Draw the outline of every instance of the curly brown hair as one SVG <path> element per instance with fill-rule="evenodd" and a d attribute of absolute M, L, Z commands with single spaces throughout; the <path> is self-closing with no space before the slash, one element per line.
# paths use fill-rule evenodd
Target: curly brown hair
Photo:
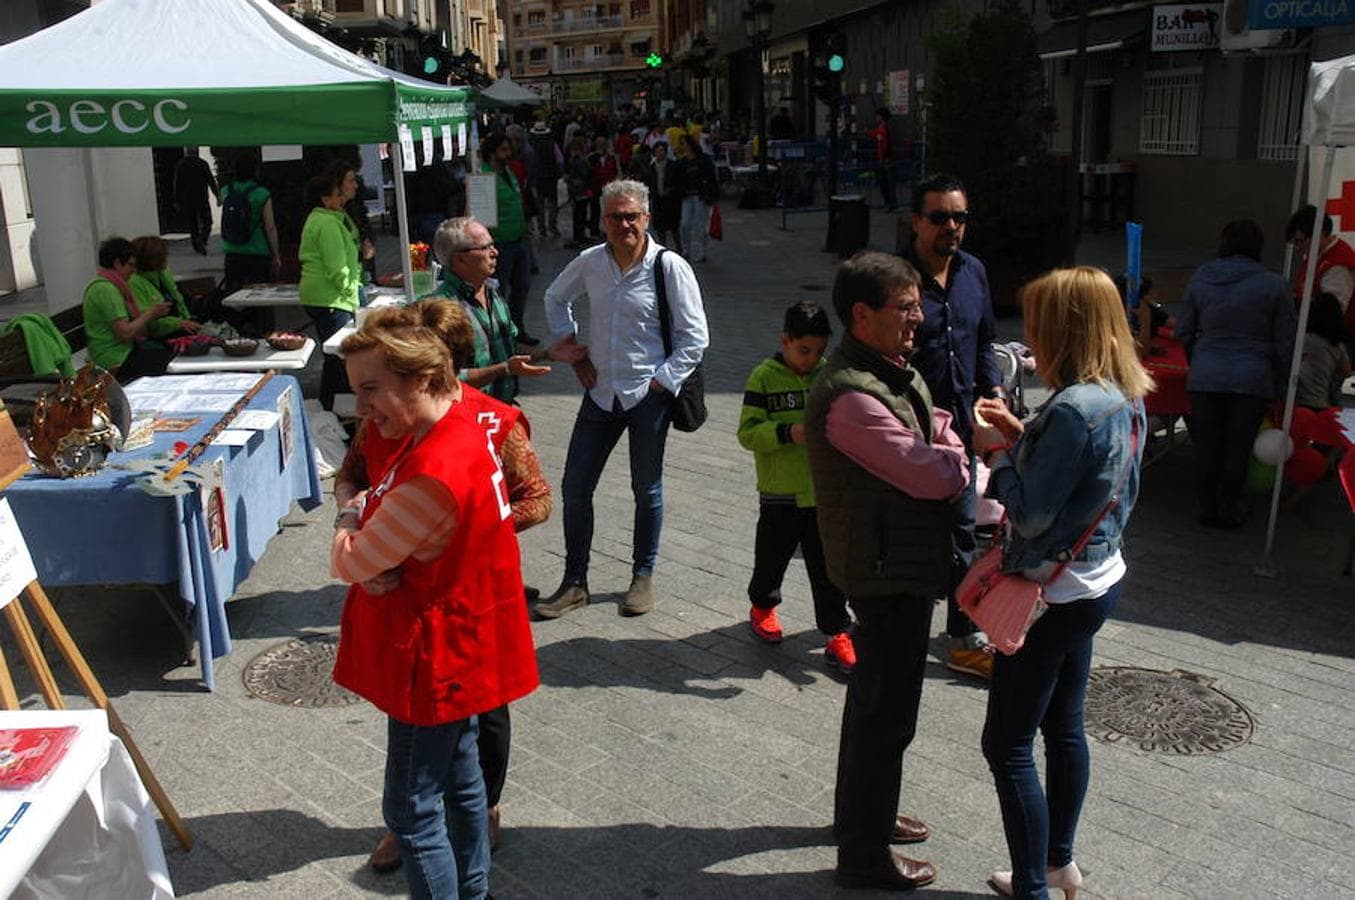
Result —
<path fill-rule="evenodd" d="M 464 311 L 453 301 L 436 300 L 421 302 L 408 306 L 372 310 L 358 330 L 343 341 L 340 351 L 345 355 L 373 349 L 380 349 L 390 370 L 405 378 L 428 378 L 428 392 L 436 396 L 451 394 L 460 368 L 469 356 L 472 345 L 471 325 Z"/>

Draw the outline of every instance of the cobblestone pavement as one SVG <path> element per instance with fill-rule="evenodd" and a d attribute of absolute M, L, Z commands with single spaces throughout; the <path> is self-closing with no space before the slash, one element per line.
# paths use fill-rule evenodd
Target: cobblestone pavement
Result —
<path fill-rule="evenodd" d="M 802 566 L 794 562 L 783 593 L 787 640 L 775 649 L 755 643 L 744 624 L 756 505 L 752 460 L 733 439 L 743 380 L 756 359 L 772 351 L 783 307 L 804 296 L 827 303 L 834 259 L 820 252 L 824 215 L 800 215 L 782 232 L 779 214 L 738 211 L 725 210 L 725 239 L 698 270 L 714 335 L 708 359 L 711 422 L 697 434 L 669 438 L 658 609 L 639 619 L 622 619 L 616 605 L 628 582 L 632 511 L 623 445 L 618 447 L 598 493 L 591 606 L 563 620 L 534 625 L 544 685 L 514 707 L 513 762 L 503 804 L 505 836 L 493 870 L 496 898 L 834 897 L 829 823 L 843 682 L 825 669 Z M 1264 541 L 1262 515 L 1239 533 L 1203 532 L 1193 523 L 1189 444 L 1184 441 L 1145 473 L 1143 494 L 1128 535 L 1129 579 L 1124 602 L 1098 638 L 1096 664 L 1194 672 L 1244 705 L 1255 720 L 1251 742 L 1218 754 L 1186 755 L 1093 741 L 1093 782 L 1076 852 L 1092 897 L 1335 897 L 1355 892 L 1355 632 L 1352 581 L 1339 572 L 1352 521 L 1329 482 L 1284 511 L 1280 526 L 1277 580 L 1252 574 Z M 218 663 L 218 691 L 204 694 L 193 667 L 179 667 L 174 629 L 148 593 L 58 591 L 59 607 L 199 842 L 190 854 L 166 844 L 175 886 L 182 896 L 319 898 L 404 893 L 402 876 L 373 876 L 363 865 L 379 833 L 385 722 L 366 704 L 320 709 L 289 708 L 252 698 L 239 675 L 254 655 L 288 637 L 336 630 L 344 591 L 325 575 L 332 508 L 291 515 L 228 611 L 236 650 Z M 948 672 L 934 656 L 927 674 L 918 735 L 905 760 L 902 809 L 931 823 L 934 836 L 917 850 L 940 868 L 933 897 L 990 897 L 985 878 L 1007 862 L 995 797 L 978 745 L 986 697 L 983 684 Z M 547 475 L 557 486 L 580 393 L 567 369 L 528 384 L 523 399 Z M 563 545 L 558 514 L 523 537 L 527 580 L 549 592 L 561 575 Z M 569 254 L 544 247 L 534 297 Z M 893 247 L 889 222 L 875 215 L 876 244 Z M 544 332 L 540 303 L 532 303 L 528 324 Z"/>

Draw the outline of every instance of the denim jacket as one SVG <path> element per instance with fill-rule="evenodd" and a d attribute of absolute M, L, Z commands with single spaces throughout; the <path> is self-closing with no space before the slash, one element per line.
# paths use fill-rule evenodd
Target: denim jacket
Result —
<path fill-rule="evenodd" d="M 1138 496 L 1139 470 L 1146 433 L 1146 419 L 1142 401 L 1128 401 L 1116 386 L 1091 382 L 1071 385 L 1054 394 L 1025 429 L 1017 444 L 994 464 L 985 495 L 1004 504 L 1012 529 L 1010 542 L 1004 553 L 1003 569 L 1008 572 L 1034 568 L 1047 561 L 1064 559 L 1094 518 L 1102 512 L 1123 479 L 1119 503 L 1102 521 L 1075 561 L 1099 563 L 1119 551 L 1123 530 Z M 1138 420 L 1138 446 L 1130 465 L 1132 425 Z"/>

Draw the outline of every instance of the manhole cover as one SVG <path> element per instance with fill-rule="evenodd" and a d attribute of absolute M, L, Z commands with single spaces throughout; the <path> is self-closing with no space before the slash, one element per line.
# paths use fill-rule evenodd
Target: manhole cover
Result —
<path fill-rule="evenodd" d="M 334 683 L 332 673 L 338 647 L 338 634 L 325 634 L 285 641 L 258 654 L 246 667 L 243 674 L 244 687 L 254 696 L 281 705 L 312 708 L 342 706 L 360 702 L 361 698 Z"/>
<path fill-rule="evenodd" d="M 1168 672 L 1124 667 L 1103 667 L 1091 670 L 1087 691 L 1085 711 L 1087 731 L 1100 740 L 1133 744 L 1144 750 L 1189 754 L 1220 752 L 1248 742 L 1254 730 L 1254 722 L 1249 712 L 1232 698 L 1211 686 L 1212 679 L 1180 670 Z"/>

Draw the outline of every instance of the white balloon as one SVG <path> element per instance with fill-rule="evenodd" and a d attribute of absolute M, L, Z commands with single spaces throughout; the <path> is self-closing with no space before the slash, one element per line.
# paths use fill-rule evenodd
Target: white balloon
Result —
<path fill-rule="evenodd" d="M 1271 466 L 1279 466 L 1291 456 L 1293 451 L 1293 440 L 1279 429 L 1272 428 L 1261 431 L 1255 440 L 1253 447 L 1253 454 L 1258 461 Z"/>

